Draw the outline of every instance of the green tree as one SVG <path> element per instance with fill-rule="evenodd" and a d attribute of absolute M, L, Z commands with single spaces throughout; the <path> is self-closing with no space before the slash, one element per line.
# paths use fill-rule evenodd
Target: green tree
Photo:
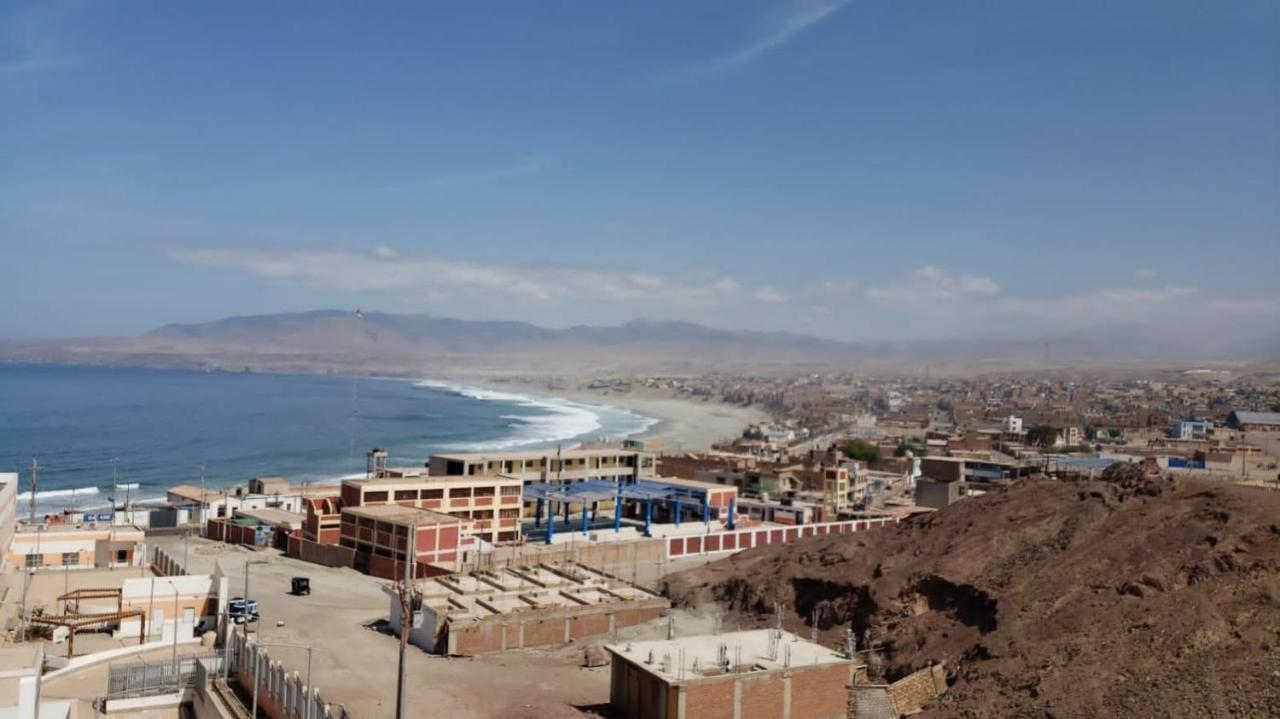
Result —
<path fill-rule="evenodd" d="M 881 460 L 881 451 L 879 447 L 871 443 L 861 439 L 853 439 L 846 442 L 841 446 L 841 450 L 846 457 L 853 459 L 870 463 Z"/>
<path fill-rule="evenodd" d="M 1031 428 L 1027 433 L 1027 439 L 1028 443 L 1034 446 L 1045 447 L 1051 447 L 1056 443 L 1058 435 L 1058 431 L 1054 426 L 1043 424 Z"/>

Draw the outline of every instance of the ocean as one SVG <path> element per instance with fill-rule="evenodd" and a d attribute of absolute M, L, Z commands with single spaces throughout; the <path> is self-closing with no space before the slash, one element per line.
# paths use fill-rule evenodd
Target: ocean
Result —
<path fill-rule="evenodd" d="M 209 488 L 242 483 L 255 476 L 281 475 L 296 483 L 333 481 L 365 470 L 365 452 L 372 447 L 386 448 L 392 465 L 421 465 L 433 452 L 526 449 L 573 445 L 600 437 L 619 438 L 643 432 L 657 421 L 624 409 L 555 398 L 530 396 L 443 382 L 333 376 L 263 374 L 151 369 L 38 365 L 0 365 L 0 472 L 20 472 L 21 511 L 25 512 L 31 460 L 39 460 L 37 503 L 39 513 L 109 506 L 114 479 L 120 501 L 163 498 L 165 487 L 182 483 L 198 484 L 202 463 Z"/>

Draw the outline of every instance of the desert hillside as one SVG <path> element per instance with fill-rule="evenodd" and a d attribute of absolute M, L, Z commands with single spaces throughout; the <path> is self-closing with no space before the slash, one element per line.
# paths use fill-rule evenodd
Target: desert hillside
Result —
<path fill-rule="evenodd" d="M 824 642 L 835 643 L 851 623 L 862 645 L 875 647 L 882 675 L 892 680 L 933 662 L 945 661 L 951 683 L 948 694 L 925 713 L 935 717 L 1276 716 L 1280 709 L 1280 493 L 1225 485 L 1142 477 L 1140 473 L 1110 482 L 1070 483 L 1034 479 L 882 531 L 754 550 L 672 577 L 667 590 L 680 605 L 718 603 L 745 623 L 767 622 L 779 602 L 788 628 L 807 636 L 814 616 Z"/>

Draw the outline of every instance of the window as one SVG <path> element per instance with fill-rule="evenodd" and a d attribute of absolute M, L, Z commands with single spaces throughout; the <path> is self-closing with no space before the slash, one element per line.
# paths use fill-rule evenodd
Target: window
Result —
<path fill-rule="evenodd" d="M 492 497 L 495 493 L 495 488 L 492 486 L 484 486 L 474 488 L 474 497 Z"/>
<path fill-rule="evenodd" d="M 372 529 L 376 523 L 371 518 L 363 517 L 358 518 L 358 523 L 361 528 L 365 528 Z"/>
<path fill-rule="evenodd" d="M 61 561 L 63 566 L 78 566 L 79 562 L 79 552 L 66 552 L 62 554 Z"/>
<path fill-rule="evenodd" d="M 43 555 L 36 553 L 27 553 L 25 561 L 25 566 L 28 568 L 38 568 L 43 566 Z"/>
<path fill-rule="evenodd" d="M 129 554 L 128 550 L 121 549 L 116 552 L 116 564 L 127 564 L 129 561 Z"/>
<path fill-rule="evenodd" d="M 421 493 L 421 499 L 442 499 L 444 495 L 444 489 L 424 489 Z"/>
<path fill-rule="evenodd" d="M 515 509 L 502 509 L 499 513 L 499 517 L 505 519 L 518 518 L 521 510 Z"/>
<path fill-rule="evenodd" d="M 520 496 L 522 492 L 522 487 L 519 485 L 511 485 L 501 487 L 501 495 L 505 497 L 510 496 Z"/>
<path fill-rule="evenodd" d="M 472 489 L 469 487 L 455 487 L 450 490 L 450 498 L 464 498 L 472 496 Z"/>
<path fill-rule="evenodd" d="M 396 490 L 394 495 L 395 501 L 408 500 L 415 500 L 418 498 L 418 494 L 417 490 Z"/>
<path fill-rule="evenodd" d="M 364 502 L 368 503 L 375 502 L 386 502 L 388 498 L 388 492 L 384 490 L 385 491 L 376 491 L 366 492 L 364 495 Z"/>
<path fill-rule="evenodd" d="M 393 531 L 393 526 L 386 522 L 380 521 L 376 523 L 376 527 L 377 531 L 381 532 L 390 533 Z"/>
<path fill-rule="evenodd" d="M 479 510 L 471 512 L 471 518 L 474 519 L 481 519 L 481 520 L 493 518 L 493 510 Z"/>

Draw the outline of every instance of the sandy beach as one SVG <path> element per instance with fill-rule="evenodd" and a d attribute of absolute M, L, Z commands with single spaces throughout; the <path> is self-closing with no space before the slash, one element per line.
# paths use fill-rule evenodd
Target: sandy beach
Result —
<path fill-rule="evenodd" d="M 636 437 L 662 442 L 662 452 L 685 452 L 705 450 L 718 441 L 739 437 L 746 425 L 768 421 L 767 413 L 755 407 L 742 407 L 713 402 L 695 401 L 648 391 L 632 392 L 602 391 L 573 386 L 549 390 L 546 385 L 519 379 L 490 377 L 463 380 L 475 385 L 534 396 L 562 398 L 584 403 L 606 405 L 630 410 L 658 420 L 657 424 Z"/>

